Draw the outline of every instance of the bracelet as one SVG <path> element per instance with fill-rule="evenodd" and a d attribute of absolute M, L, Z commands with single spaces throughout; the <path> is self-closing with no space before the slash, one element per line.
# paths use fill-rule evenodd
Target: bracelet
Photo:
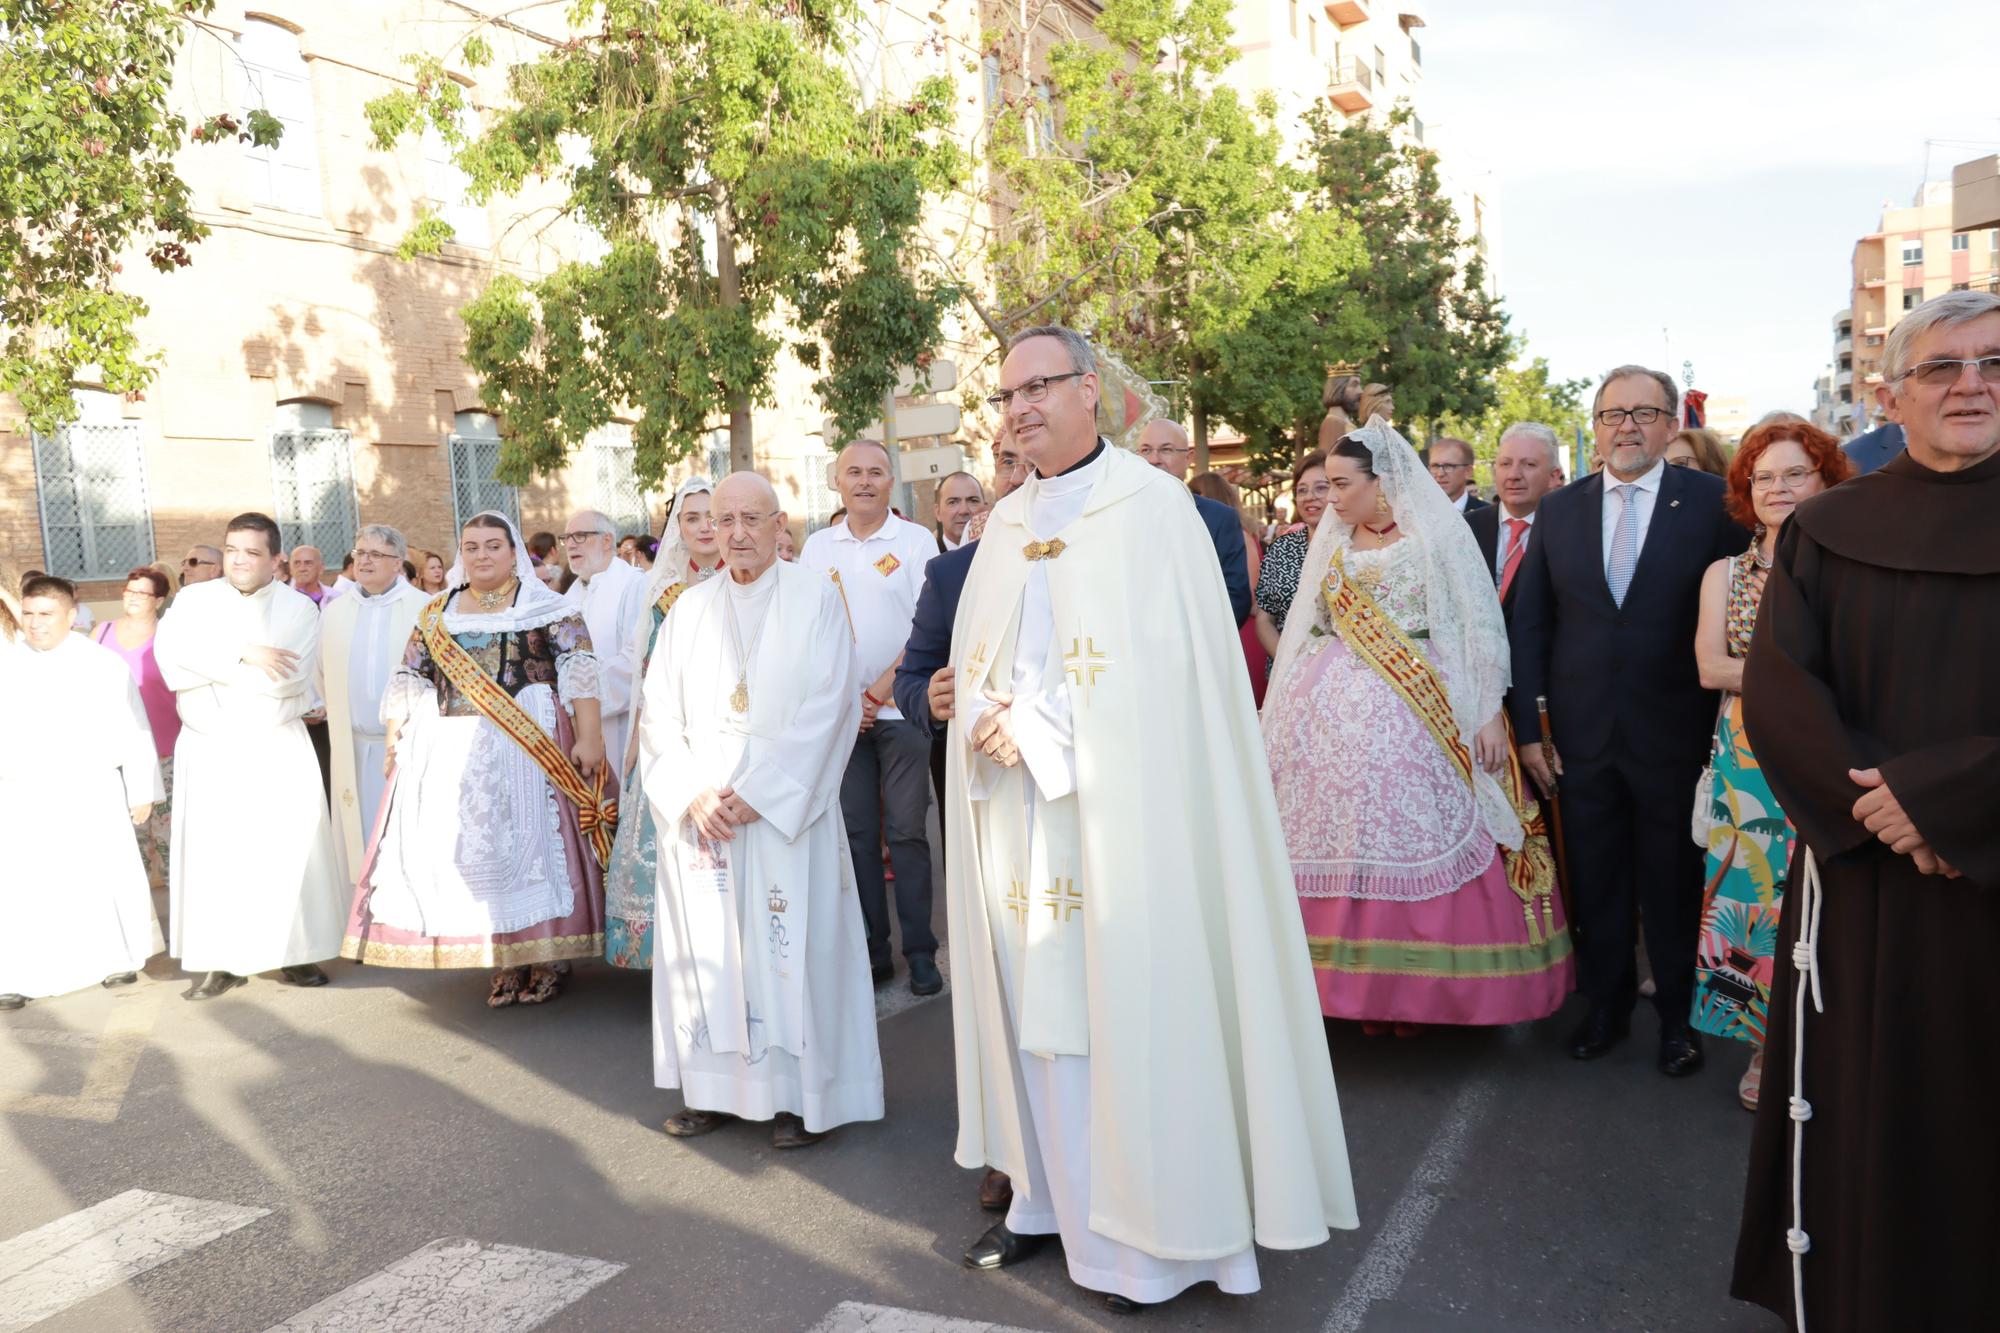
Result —
<path fill-rule="evenodd" d="M 864 688 L 863 693 L 865 700 L 879 708 L 886 705 L 886 701 L 876 698 L 869 689 Z"/>

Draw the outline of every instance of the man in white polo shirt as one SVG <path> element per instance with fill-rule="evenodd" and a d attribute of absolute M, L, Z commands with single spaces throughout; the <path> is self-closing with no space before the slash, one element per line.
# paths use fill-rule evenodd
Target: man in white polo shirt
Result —
<path fill-rule="evenodd" d="M 932 927 L 932 874 L 926 827 L 930 798 L 928 733 L 899 713 L 890 691 L 911 626 L 926 564 L 937 554 L 937 540 L 927 529 L 899 518 L 889 510 L 895 475 L 887 449 L 866 439 L 848 445 L 835 460 L 835 481 L 845 509 L 845 520 L 809 536 L 798 563 L 838 582 L 853 626 L 863 691 L 859 738 L 847 765 L 841 791 L 844 820 L 866 925 L 871 965 L 877 983 L 893 975 L 888 906 L 879 840 L 886 836 L 895 881 L 897 915 L 913 993 L 929 996 L 943 988 Z"/>

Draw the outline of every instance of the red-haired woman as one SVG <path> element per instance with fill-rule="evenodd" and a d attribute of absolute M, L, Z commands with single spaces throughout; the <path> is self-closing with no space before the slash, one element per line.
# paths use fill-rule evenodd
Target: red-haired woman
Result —
<path fill-rule="evenodd" d="M 165 684 L 154 657 L 154 640 L 170 588 L 166 575 L 155 569 L 139 566 L 128 573 L 121 596 L 122 615 L 98 626 L 90 637 L 115 652 L 126 662 L 145 708 L 159 759 L 166 798 L 155 802 L 149 820 L 136 831 L 149 881 L 157 888 L 167 883 L 173 755 L 181 724 L 173 691 Z"/>
<path fill-rule="evenodd" d="M 1703 686 L 1724 692 L 1714 740 L 1712 815 L 1692 1023 L 1699 1030 L 1750 1042 L 1757 1051 L 1738 1088 L 1745 1107 L 1755 1109 L 1761 1081 L 1765 1018 L 1772 980 L 1782 893 L 1795 835 L 1764 778 L 1744 730 L 1741 685 L 1765 581 L 1782 526 L 1800 503 L 1852 475 L 1852 467 L 1835 438 L 1792 413 L 1773 413 L 1746 433 L 1728 470 L 1726 504 L 1732 517 L 1755 530 L 1752 546 L 1741 555 L 1713 563 L 1703 580 L 1695 652 Z"/>

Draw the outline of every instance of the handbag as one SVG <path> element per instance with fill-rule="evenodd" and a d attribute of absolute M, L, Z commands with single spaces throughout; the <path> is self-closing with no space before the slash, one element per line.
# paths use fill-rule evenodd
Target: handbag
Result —
<path fill-rule="evenodd" d="M 1718 710 L 1717 727 L 1711 732 L 1711 751 L 1708 763 L 1701 772 L 1696 784 L 1690 830 L 1693 841 L 1704 850 L 1708 849 L 1710 836 L 1715 826 L 1714 807 L 1716 764 L 1720 751 L 1719 724 L 1728 704 L 1726 699 Z"/>

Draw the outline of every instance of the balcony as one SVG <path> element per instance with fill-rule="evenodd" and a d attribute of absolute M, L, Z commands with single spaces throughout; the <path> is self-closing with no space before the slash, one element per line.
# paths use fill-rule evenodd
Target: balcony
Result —
<path fill-rule="evenodd" d="M 1367 22 L 1369 16 L 1369 7 L 1365 0 L 1326 0 L 1325 9 L 1330 19 L 1342 30 Z"/>
<path fill-rule="evenodd" d="M 1850 332 L 1844 332 L 1834 340 L 1834 355 L 1839 356 L 1852 354 L 1853 340 Z"/>
<path fill-rule="evenodd" d="M 1879 270 L 1863 272 L 1860 284 L 1864 289 L 1884 287 L 1886 280 L 1884 272 Z"/>
<path fill-rule="evenodd" d="M 1342 112 L 1350 115 L 1368 111 L 1374 104 L 1374 74 L 1367 64 L 1349 58 L 1333 69 L 1328 89 L 1329 100 Z"/>
<path fill-rule="evenodd" d="M 1852 386 L 1854 379 L 1854 373 L 1852 369 L 1843 369 L 1836 372 L 1835 383 L 1837 388 L 1848 388 Z"/>

